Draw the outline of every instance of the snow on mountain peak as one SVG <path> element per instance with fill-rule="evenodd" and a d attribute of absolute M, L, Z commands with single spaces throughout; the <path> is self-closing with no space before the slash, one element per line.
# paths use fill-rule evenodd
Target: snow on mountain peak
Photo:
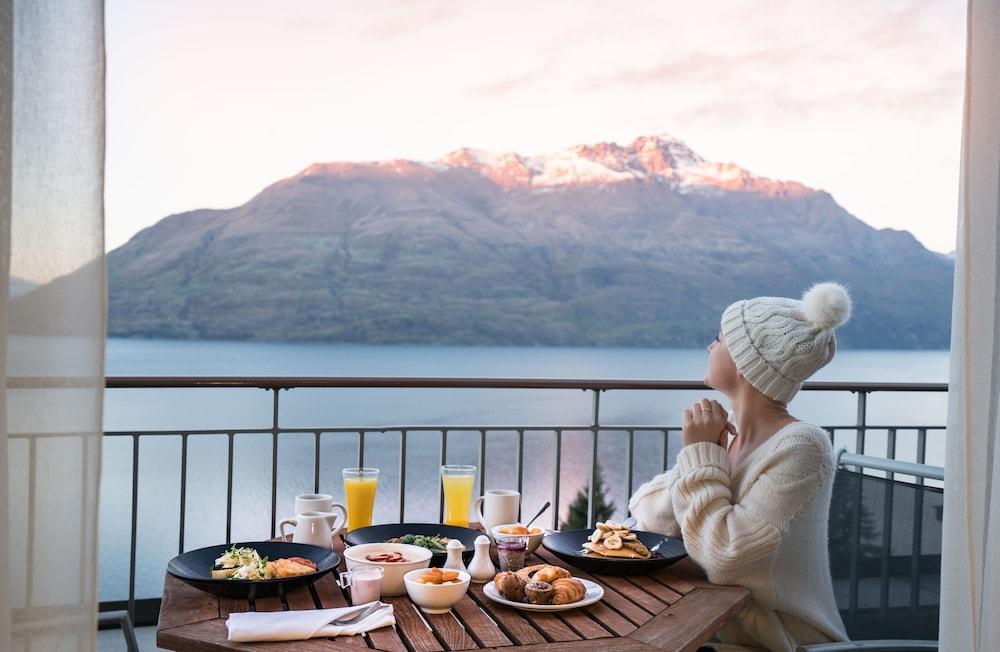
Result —
<path fill-rule="evenodd" d="M 682 141 L 666 134 L 639 137 L 627 145 L 606 142 L 576 146 L 565 150 L 532 156 L 522 156 L 514 152 L 494 152 L 465 148 L 450 153 L 433 164 L 470 169 L 505 187 L 538 188 L 577 185 L 595 185 L 642 179 L 662 180 L 675 184 L 681 192 L 696 192 L 726 190 L 756 191 L 771 194 L 789 191 L 797 193 L 808 189 L 794 182 L 785 182 L 759 177 L 735 164 L 706 161 Z"/>
<path fill-rule="evenodd" d="M 760 177 L 735 164 L 709 161 L 697 154 L 685 142 L 666 134 L 640 136 L 627 145 L 611 142 L 578 145 L 564 150 L 525 157 L 513 151 L 495 152 L 471 148 L 457 149 L 434 161 L 389 160 L 364 163 L 323 163 L 309 166 L 298 176 L 356 176 L 427 178 L 456 169 L 465 169 L 489 179 L 503 188 L 536 189 L 540 190 L 571 186 L 591 186 L 633 181 L 669 183 L 681 193 L 713 193 L 723 191 L 757 192 L 769 195 L 784 194 L 800 195 L 815 192 L 801 184 Z"/>

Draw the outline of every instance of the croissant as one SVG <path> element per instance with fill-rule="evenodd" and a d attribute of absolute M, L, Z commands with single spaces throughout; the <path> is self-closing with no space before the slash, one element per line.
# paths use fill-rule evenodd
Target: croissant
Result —
<path fill-rule="evenodd" d="M 494 579 L 494 583 L 497 589 L 506 599 L 518 602 L 523 601 L 525 596 L 524 589 L 526 582 L 514 572 L 499 572 Z"/>
<path fill-rule="evenodd" d="M 551 583 L 553 590 L 551 604 L 558 605 L 572 603 L 583 599 L 586 594 L 586 588 L 579 580 L 570 577 L 556 579 Z"/>
<path fill-rule="evenodd" d="M 569 571 L 563 568 L 549 565 L 536 572 L 532 577 L 533 581 L 552 583 L 554 580 L 562 578 L 568 578 L 572 576 Z"/>
<path fill-rule="evenodd" d="M 547 564 L 537 564 L 525 567 L 515 573 L 525 582 L 529 582 L 533 580 L 533 575 L 542 569 L 548 566 Z"/>

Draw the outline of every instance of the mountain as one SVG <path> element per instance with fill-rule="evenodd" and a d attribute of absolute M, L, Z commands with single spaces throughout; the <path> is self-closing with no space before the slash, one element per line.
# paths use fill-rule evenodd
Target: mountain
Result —
<path fill-rule="evenodd" d="M 199 210 L 168 216 L 109 254 L 109 335 L 126 336 L 394 343 L 680 346 L 705 345 L 715 334 L 722 309 L 735 299 L 761 295 L 798 296 L 813 282 L 835 279 L 850 286 L 855 300 L 854 318 L 841 332 L 840 341 L 850 347 L 947 348 L 954 262 L 927 250 L 909 232 L 872 228 L 845 211 L 828 193 L 793 182 L 762 178 L 736 165 L 706 161 L 677 138 L 650 135 L 626 145 L 602 143 L 539 156 L 461 149 L 429 163 L 405 160 L 316 164 L 268 187 L 242 206 L 225 210 Z"/>

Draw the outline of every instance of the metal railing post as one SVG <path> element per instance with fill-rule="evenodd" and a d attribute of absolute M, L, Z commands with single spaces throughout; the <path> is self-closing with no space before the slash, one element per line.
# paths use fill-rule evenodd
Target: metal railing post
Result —
<path fill-rule="evenodd" d="M 318 430 L 314 432 L 314 481 L 313 485 L 314 493 L 319 493 L 321 466 L 321 431 Z"/>
<path fill-rule="evenodd" d="M 440 466 L 446 465 L 447 453 L 447 435 L 448 431 L 445 429 L 441 429 L 440 448 Z M 439 515 L 438 520 L 443 522 L 444 516 L 444 495 L 443 480 L 441 474 L 440 467 L 438 471 L 439 497 Z"/>
<path fill-rule="evenodd" d="M 627 469 L 626 473 L 627 479 L 627 499 L 631 498 L 633 490 L 633 473 L 634 437 L 634 431 L 630 429 L 627 432 L 627 438 L 626 445 L 627 449 L 626 453 L 627 457 Z"/>
<path fill-rule="evenodd" d="M 552 529 L 558 529 L 559 525 L 560 507 L 560 487 L 561 465 L 562 430 L 557 429 L 555 432 L 555 442 L 552 497 Z"/>
<path fill-rule="evenodd" d="M 479 467 L 479 496 L 485 495 L 485 483 L 486 461 L 486 430 L 482 428 L 479 432 L 478 469 Z"/>
<path fill-rule="evenodd" d="M 179 517 L 179 530 L 178 555 L 184 552 L 185 527 L 186 519 L 186 496 L 187 474 L 188 442 L 188 434 L 184 432 L 181 436 L 182 440 L 181 453 L 181 469 L 180 492 Z"/>
<path fill-rule="evenodd" d="M 400 458 L 399 491 L 398 495 L 399 507 L 399 512 L 398 517 L 400 523 L 404 522 L 405 506 L 405 487 L 406 477 L 407 435 L 407 430 L 403 428 L 400 432 Z"/>
<path fill-rule="evenodd" d="M 227 434 L 227 507 L 226 530 L 226 544 L 231 543 L 232 539 L 231 535 L 232 521 L 233 490 L 234 434 L 232 431 Z"/>
<path fill-rule="evenodd" d="M 270 536 L 274 539 L 276 532 L 276 511 L 277 489 L 278 457 L 279 412 L 279 396 L 280 388 L 275 387 L 273 390 L 272 427 L 272 462 L 271 495 L 271 517 Z"/>
<path fill-rule="evenodd" d="M 867 392 L 860 389 L 857 393 L 857 432 L 855 453 L 865 455 L 865 443 L 867 424 Z"/>
<path fill-rule="evenodd" d="M 129 616 L 134 622 L 135 618 L 136 566 L 137 550 L 137 527 L 139 464 L 139 434 L 133 434 L 132 477 L 131 508 L 130 558 L 129 565 L 129 579 L 128 612 Z"/>
<path fill-rule="evenodd" d="M 593 390 L 592 413 L 591 438 L 591 465 L 588 489 L 588 514 L 587 527 L 590 528 L 594 527 L 595 517 L 595 490 L 597 478 L 598 442 L 598 433 L 600 425 L 600 394 L 602 390 L 598 389 Z"/>

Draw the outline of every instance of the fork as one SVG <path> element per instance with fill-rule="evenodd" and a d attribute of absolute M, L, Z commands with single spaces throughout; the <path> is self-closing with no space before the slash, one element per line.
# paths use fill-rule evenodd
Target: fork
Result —
<path fill-rule="evenodd" d="M 362 620 L 373 613 L 377 610 L 387 605 L 379 601 L 371 605 L 355 615 L 345 616 L 331 621 L 328 625 L 339 626 L 348 625 Z"/>

